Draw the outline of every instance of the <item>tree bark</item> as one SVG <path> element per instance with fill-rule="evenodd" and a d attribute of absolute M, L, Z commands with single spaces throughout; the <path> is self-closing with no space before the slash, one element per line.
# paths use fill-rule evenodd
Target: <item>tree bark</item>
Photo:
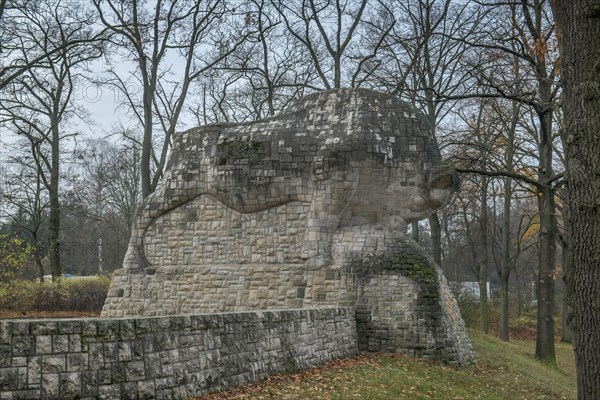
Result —
<path fill-rule="evenodd" d="M 600 3 L 596 0 L 584 0 L 573 2 L 562 0 L 553 0 L 552 5 L 561 40 L 561 70 L 564 88 L 564 110 L 566 126 L 563 141 L 566 151 L 566 166 L 568 202 L 570 211 L 570 269 L 567 276 L 567 284 L 572 297 L 569 301 L 571 305 L 571 322 L 577 370 L 578 400 L 600 399 L 600 157 L 600 79 Z"/>
<path fill-rule="evenodd" d="M 418 222 L 415 222 L 411 223 L 411 236 L 414 241 L 418 243 L 419 243 L 420 239 L 419 230 L 419 226 Z"/>
<path fill-rule="evenodd" d="M 441 246 L 441 227 L 439 219 L 437 212 L 432 214 L 429 218 L 429 222 L 431 231 L 433 256 L 434 260 L 437 264 L 441 266 L 441 255 L 442 251 Z"/>
<path fill-rule="evenodd" d="M 539 260 L 540 261 L 537 286 L 538 290 L 538 304 L 536 350 L 536 355 L 538 359 L 551 362 L 555 362 L 554 327 L 555 301 L 556 255 L 556 243 L 557 229 L 555 203 L 555 192 L 549 181 L 553 176 L 552 159 L 552 114 L 549 110 L 540 115 L 540 123 L 539 167 L 538 179 L 540 183 L 538 191 L 538 204 L 540 225 L 539 236 L 540 241 Z M 543 87 L 539 91 L 544 92 Z"/>
<path fill-rule="evenodd" d="M 59 120 L 53 117 L 50 124 L 52 125 L 51 132 L 52 137 L 51 148 L 51 157 L 50 184 L 48 188 L 50 208 L 49 217 L 49 256 L 50 268 L 53 280 L 60 278 L 62 274 L 60 259 L 60 204 L 59 191 L 60 157 L 60 134 L 58 126 Z M 54 103 L 54 109 L 58 108 L 58 104 Z"/>
<path fill-rule="evenodd" d="M 536 351 L 536 357 L 541 360 L 551 361 L 555 361 L 554 330 L 554 325 L 555 303 L 554 299 L 555 291 L 555 282 L 556 246 L 555 242 L 556 238 L 556 223 L 554 215 L 554 202 L 548 198 L 554 195 L 553 191 L 548 187 L 544 187 L 538 195 L 538 199 L 540 212 L 540 246 L 539 255 L 540 265 L 537 286 L 538 309 L 537 326 Z"/>
<path fill-rule="evenodd" d="M 510 225 L 512 190 L 512 179 L 508 177 L 504 179 L 504 194 L 503 217 L 501 245 L 501 267 L 500 274 L 501 292 L 500 328 L 499 337 L 502 341 L 509 341 L 509 278 L 511 269 L 510 252 Z"/>
<path fill-rule="evenodd" d="M 512 184 L 513 180 L 509 177 L 505 177 L 504 182 L 504 195 L 502 233 L 501 242 L 501 266 L 500 270 L 501 296 L 500 329 L 499 336 L 502 341 L 509 341 L 509 279 L 512 268 L 510 252 L 511 203 L 513 195 Z M 513 100 L 511 123 L 507 133 L 507 142 L 505 154 L 505 169 L 511 173 L 514 168 L 514 147 L 516 126 L 518 122 L 519 112 L 519 104 Z"/>
<path fill-rule="evenodd" d="M 562 302 L 561 325 L 562 334 L 561 335 L 561 342 L 568 343 L 572 343 L 572 335 L 570 327 L 568 323 L 570 312 L 569 298 L 573 295 L 569 293 L 569 289 L 566 284 L 566 280 L 569 275 L 571 269 L 569 264 L 570 262 L 570 249 L 569 238 L 566 231 L 569 230 L 570 219 L 568 207 L 568 200 L 563 209 L 563 221 L 564 231 L 561 242 L 562 252 L 561 256 L 562 272 L 562 280 L 563 298 Z"/>
<path fill-rule="evenodd" d="M 482 175 L 481 192 L 481 206 L 479 218 L 480 228 L 480 250 L 478 254 L 479 272 L 480 304 L 480 330 L 482 334 L 488 334 L 489 312 L 487 284 L 488 276 L 487 237 L 488 221 L 487 207 L 488 191 L 488 178 Z"/>

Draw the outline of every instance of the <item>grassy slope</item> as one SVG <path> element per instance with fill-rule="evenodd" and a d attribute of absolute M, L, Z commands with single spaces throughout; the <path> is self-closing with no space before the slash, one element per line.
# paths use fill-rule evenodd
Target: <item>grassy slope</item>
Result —
<path fill-rule="evenodd" d="M 557 365 L 547 365 L 536 361 L 533 357 L 535 342 L 513 341 L 505 344 L 492 337 L 476 337 L 474 343 L 478 359 L 478 365 L 462 370 L 456 370 L 442 364 L 413 359 L 408 356 L 372 354 L 330 363 L 324 367 L 310 369 L 298 374 L 275 376 L 258 385 L 253 385 L 227 392 L 209 395 L 206 399 L 368 399 L 488 399 L 530 400 L 535 399 L 576 399 L 575 368 L 572 346 L 557 343 Z"/>

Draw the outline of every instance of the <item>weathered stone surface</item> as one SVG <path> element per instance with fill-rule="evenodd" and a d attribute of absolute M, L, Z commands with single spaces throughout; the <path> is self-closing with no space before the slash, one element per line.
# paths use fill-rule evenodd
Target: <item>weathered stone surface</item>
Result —
<path fill-rule="evenodd" d="M 338 306 L 356 308 L 359 347 L 363 350 L 404 352 L 424 357 L 442 359 L 453 364 L 468 365 L 475 358 L 458 309 L 440 268 L 401 232 L 407 223 L 422 219 L 447 203 L 459 185 L 454 170 L 440 165 L 440 156 L 433 133 L 424 117 L 409 106 L 393 97 L 366 90 L 340 89 L 307 96 L 276 117 L 248 124 L 217 124 L 194 129 L 178 135 L 165 178 L 155 193 L 145 200 L 138 215 L 123 269 L 115 272 L 102 316 L 113 317 L 144 315 L 151 316 L 213 312 Z"/>
<path fill-rule="evenodd" d="M 191 223 L 210 215 L 209 228 L 229 237 L 233 232 L 221 228 L 226 212 L 214 214 L 192 208 L 174 210 L 200 196 L 210 196 L 231 210 L 241 213 L 254 213 L 293 202 L 305 203 L 307 208 L 281 216 L 287 226 L 297 219 L 304 229 L 299 246 L 298 258 L 312 264 L 325 265 L 332 261 L 330 250 L 332 236 L 339 227 L 379 224 L 394 229 L 426 217 L 446 202 L 458 183 L 455 172 L 450 168 L 440 166 L 440 154 L 432 131 L 425 117 L 410 106 L 394 97 L 363 89 L 340 89 L 308 95 L 274 118 L 244 124 L 213 124 L 190 130 L 177 136 L 164 178 L 154 193 L 145 199 L 137 214 L 124 266 L 134 272 L 146 267 L 146 273 L 156 273 L 144 255 L 152 243 L 145 240 L 149 228 L 161 216 L 173 211 L 181 229 Z M 262 227 L 254 235 L 248 253 L 264 252 L 268 258 L 277 247 L 270 239 L 275 227 Z M 239 254 L 239 249 L 219 247 L 219 235 L 211 235 L 196 243 L 205 257 Z M 182 257 L 176 264 L 184 263 L 190 247 L 176 253 Z"/>
<path fill-rule="evenodd" d="M 118 335 L 107 335 L 104 330 L 94 331 L 83 329 L 92 325 L 111 327 L 98 319 L 71 320 L 79 329 L 71 335 L 83 344 L 80 351 L 64 346 L 56 347 L 62 353 L 47 354 L 44 347 L 40 353 L 36 345 L 47 341 L 63 343 L 61 335 L 56 332 L 50 336 L 38 335 L 34 329 L 23 332 L 11 328 L 18 324 L 35 326 L 49 321 L 32 320 L 27 322 L 3 321 L 8 339 L 29 338 L 28 343 L 33 343 L 30 356 L 9 355 L 0 367 L 0 399 L 18 398 L 23 399 L 148 399 L 169 398 L 186 400 L 213 390 L 236 386 L 263 378 L 272 373 L 317 365 L 334 358 L 350 356 L 357 353 L 356 325 L 354 311 L 345 307 L 313 309 L 216 314 L 111 320 L 118 326 L 122 324 L 143 327 L 124 338 Z"/>

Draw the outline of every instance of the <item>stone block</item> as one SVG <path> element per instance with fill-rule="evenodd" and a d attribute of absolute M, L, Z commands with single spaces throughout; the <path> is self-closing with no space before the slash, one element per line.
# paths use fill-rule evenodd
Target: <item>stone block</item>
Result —
<path fill-rule="evenodd" d="M 98 397 L 99 387 L 99 383 L 97 374 L 97 370 L 85 370 L 81 372 L 82 387 L 81 388 L 81 397 L 83 398 L 90 397 L 94 399 Z"/>
<path fill-rule="evenodd" d="M 66 321 L 62 321 L 58 322 L 58 330 L 60 334 L 81 334 L 82 332 L 82 322 L 78 320 L 64 320 Z"/>
<path fill-rule="evenodd" d="M 140 400 L 151 400 L 155 399 L 155 392 L 154 381 L 152 380 L 147 380 L 145 381 L 141 381 L 137 383 L 138 391 L 138 395 Z"/>
<path fill-rule="evenodd" d="M 126 381 L 129 382 L 134 382 L 141 381 L 146 379 L 145 366 L 143 361 L 136 361 L 132 362 L 125 363 Z"/>
<path fill-rule="evenodd" d="M 36 336 L 41 335 L 51 335 L 59 333 L 58 328 L 58 323 L 45 320 L 37 321 L 31 323 L 31 333 Z"/>
<path fill-rule="evenodd" d="M 43 377 L 46 373 L 56 374 L 60 372 L 66 372 L 66 356 L 63 354 L 57 354 L 53 355 L 45 355 L 41 356 L 41 368 Z"/>
<path fill-rule="evenodd" d="M 119 339 L 119 320 L 101 319 L 97 319 L 96 322 L 96 327 L 97 331 L 96 333 L 96 337 L 101 340 L 114 341 Z"/>
<path fill-rule="evenodd" d="M 73 398 L 78 397 L 81 392 L 81 372 L 69 372 L 65 373 L 59 373 L 59 391 L 61 398 Z"/>
<path fill-rule="evenodd" d="M 107 363 L 110 362 L 115 362 L 119 361 L 119 347 L 121 343 L 116 341 L 112 341 L 103 344 L 103 352 L 104 358 Z"/>
<path fill-rule="evenodd" d="M 76 352 L 81 352 L 82 347 L 81 346 L 81 335 L 79 334 L 73 334 L 68 336 L 68 340 L 69 344 L 68 343 L 69 352 L 73 352 L 78 353 Z"/>
<path fill-rule="evenodd" d="M 106 384 L 99 386 L 98 391 L 97 398 L 102 400 L 106 400 L 121 399 L 121 384 Z"/>
<path fill-rule="evenodd" d="M 41 388 L 42 398 L 59 398 L 60 394 L 59 388 L 60 386 L 60 373 L 44 373 L 42 376 Z"/>
<path fill-rule="evenodd" d="M 111 363 L 110 367 L 111 371 L 111 382 L 114 383 L 121 383 L 126 381 L 126 364 L 128 363 L 122 362 L 113 362 L 115 363 Z"/>
<path fill-rule="evenodd" d="M 16 336 L 29 336 L 31 333 L 31 324 L 29 321 L 15 320 L 10 322 L 12 326 L 12 334 L 13 338 Z"/>
<path fill-rule="evenodd" d="M 110 385 L 113 381 L 112 376 L 112 370 L 109 366 L 109 368 L 101 368 L 96 370 L 96 381 L 99 387 Z"/>
<path fill-rule="evenodd" d="M 3 394 L 1 398 L 3 400 L 5 399 L 24 400 L 41 399 L 42 397 L 41 391 L 38 387 L 26 390 L 19 390 L 12 392 L 6 396 Z"/>
<path fill-rule="evenodd" d="M 32 336 L 18 335 L 20 336 L 13 336 L 12 341 L 12 350 L 13 356 L 19 357 L 26 356 L 30 356 L 35 354 L 36 349 L 35 344 L 34 337 Z"/>
<path fill-rule="evenodd" d="M 117 353 L 118 361 L 130 361 L 132 358 L 132 352 L 131 343 L 129 342 L 119 342 L 117 345 Z"/>
<path fill-rule="evenodd" d="M 135 320 L 127 319 L 122 319 L 124 320 L 120 320 L 119 328 L 122 340 L 132 340 L 136 338 Z"/>
<path fill-rule="evenodd" d="M 97 333 L 97 320 L 92 319 L 82 320 L 82 337 L 87 339 L 88 340 L 95 337 Z"/>
<path fill-rule="evenodd" d="M 67 371 L 69 372 L 82 371 L 88 369 L 88 353 L 70 353 L 66 355 L 67 359 Z"/>
<path fill-rule="evenodd" d="M 90 343 L 87 345 L 88 349 L 88 360 L 90 368 L 97 369 L 105 367 L 104 349 L 104 345 L 101 343 Z"/>
<path fill-rule="evenodd" d="M 69 335 L 53 335 L 52 338 L 52 353 L 68 353 L 69 351 Z"/>
<path fill-rule="evenodd" d="M 11 368 L 0 368 L 0 391 L 13 391 L 18 389 L 19 375 L 19 369 L 15 367 Z"/>

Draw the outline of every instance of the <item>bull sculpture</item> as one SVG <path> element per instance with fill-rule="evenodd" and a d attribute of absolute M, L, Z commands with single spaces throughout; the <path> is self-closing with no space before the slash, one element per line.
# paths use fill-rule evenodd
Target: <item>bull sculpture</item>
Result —
<path fill-rule="evenodd" d="M 439 150 L 430 125 L 424 116 L 405 103 L 392 96 L 362 89 L 336 89 L 306 96 L 276 116 L 250 123 L 218 123 L 187 130 L 176 137 L 164 177 L 156 190 L 144 200 L 138 209 L 124 263 L 125 268 L 141 270 L 149 266 L 144 249 L 144 238 L 150 225 L 164 214 L 201 196 L 208 195 L 240 213 L 253 213 L 292 202 L 310 203 L 307 218 L 304 258 L 313 265 L 325 265 L 331 262 L 331 239 L 336 230 L 343 227 L 366 225 L 381 225 L 387 229 L 403 229 L 407 224 L 425 218 L 448 202 L 459 185 L 454 169 L 442 165 Z"/>

